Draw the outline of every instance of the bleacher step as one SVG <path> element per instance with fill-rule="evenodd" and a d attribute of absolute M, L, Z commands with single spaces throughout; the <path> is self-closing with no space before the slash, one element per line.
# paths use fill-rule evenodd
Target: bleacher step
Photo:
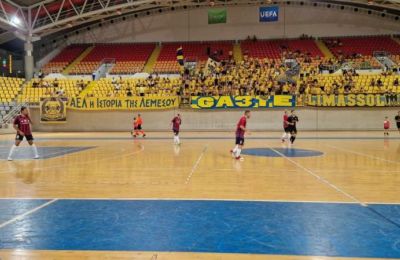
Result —
<path fill-rule="evenodd" d="M 392 37 L 393 40 L 400 45 L 400 39 L 396 37 Z"/>
<path fill-rule="evenodd" d="M 73 67 L 81 61 L 93 50 L 95 46 L 91 46 L 87 48 L 86 48 L 77 58 L 66 67 L 62 73 L 63 74 L 68 74 Z"/>
<path fill-rule="evenodd" d="M 159 56 L 161 51 L 161 47 L 160 45 L 156 45 L 156 46 L 146 63 L 144 67 L 144 72 L 149 73 L 151 73 L 153 70 L 153 68 Z"/>
<path fill-rule="evenodd" d="M 332 58 L 335 56 L 332 53 L 324 43 L 320 40 L 315 40 L 316 45 L 317 45 L 320 50 L 324 55 L 324 56 L 328 58 Z"/>
<path fill-rule="evenodd" d="M 92 90 L 96 85 L 97 87 L 97 81 L 92 81 L 85 87 L 87 88 L 83 89 L 79 95 L 82 98 L 86 97 L 87 94 L 93 91 Z"/>
<path fill-rule="evenodd" d="M 243 60 L 243 56 L 240 43 L 235 43 L 233 47 L 233 56 L 235 61 L 237 62 L 241 62 Z"/>

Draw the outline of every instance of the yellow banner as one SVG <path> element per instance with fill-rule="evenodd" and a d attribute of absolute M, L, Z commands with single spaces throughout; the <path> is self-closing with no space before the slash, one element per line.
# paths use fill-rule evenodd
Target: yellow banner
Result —
<path fill-rule="evenodd" d="M 346 95 L 307 95 L 305 101 L 305 105 L 311 106 L 326 107 L 382 107 L 391 105 L 391 99 L 385 95 L 377 94 L 348 94 Z"/>
<path fill-rule="evenodd" d="M 266 108 L 289 107 L 294 107 L 296 104 L 296 97 L 291 95 L 277 95 L 273 96 L 264 97 L 256 96 L 195 96 L 191 97 L 191 107 L 197 109 L 215 109 L 238 108 Z"/>
<path fill-rule="evenodd" d="M 66 122 L 67 118 L 66 103 L 66 99 L 58 98 L 42 98 L 40 102 L 40 119 L 42 123 L 62 123 Z"/>
<path fill-rule="evenodd" d="M 176 96 L 172 96 L 170 97 L 138 97 L 116 98 L 72 98 L 68 100 L 68 109 L 87 110 L 156 110 L 176 108 L 179 107 L 179 98 Z"/>

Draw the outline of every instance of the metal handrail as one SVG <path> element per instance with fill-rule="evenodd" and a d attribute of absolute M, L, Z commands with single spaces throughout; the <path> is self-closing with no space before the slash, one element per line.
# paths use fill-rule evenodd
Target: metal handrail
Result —
<path fill-rule="evenodd" d="M 9 111 L 2 119 L 2 121 L 0 121 L 0 124 L 7 124 L 11 122 L 15 116 L 16 116 L 20 113 L 21 107 L 25 106 L 26 108 L 27 104 L 28 103 L 19 103 L 11 108 L 13 109 Z"/>

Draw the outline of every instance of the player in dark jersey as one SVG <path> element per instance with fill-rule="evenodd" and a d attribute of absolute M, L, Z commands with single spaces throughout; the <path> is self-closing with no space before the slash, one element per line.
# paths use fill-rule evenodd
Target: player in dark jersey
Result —
<path fill-rule="evenodd" d="M 296 115 L 294 110 L 291 110 L 291 115 L 288 117 L 289 129 L 288 129 L 291 135 L 290 140 L 291 144 L 293 144 L 296 138 L 297 132 L 297 123 L 299 120 L 297 116 Z"/>
<path fill-rule="evenodd" d="M 284 143 L 286 139 L 290 139 L 291 136 L 290 133 L 289 129 L 288 114 L 286 110 L 284 111 L 283 122 L 283 126 L 284 132 L 282 136 L 282 143 Z"/>
<path fill-rule="evenodd" d="M 249 119 L 251 115 L 249 110 L 246 110 L 244 114 L 240 119 L 237 125 L 236 132 L 236 145 L 234 149 L 232 150 L 231 151 L 232 157 L 233 157 L 238 160 L 242 160 L 244 159 L 240 156 L 244 143 L 244 137 L 246 132 L 248 132 L 247 128 L 246 127 L 247 123 L 247 119 Z"/>
<path fill-rule="evenodd" d="M 180 131 L 180 126 L 182 122 L 180 114 L 176 114 L 178 115 L 174 117 L 171 122 L 172 126 L 172 128 L 174 135 L 174 144 L 179 145 L 180 145 L 179 133 Z"/>
<path fill-rule="evenodd" d="M 400 111 L 398 111 L 398 115 L 395 116 L 395 118 L 396 124 L 399 132 L 400 134 Z"/>
<path fill-rule="evenodd" d="M 13 160 L 13 155 L 17 148 L 25 137 L 32 149 L 34 155 L 34 159 L 38 159 L 39 155 L 36 147 L 34 143 L 33 142 L 33 138 L 30 125 L 32 122 L 29 116 L 29 112 L 27 108 L 25 107 L 21 107 L 21 111 L 19 115 L 14 119 L 13 127 L 17 132 L 16 136 L 15 143 L 11 148 L 9 153 L 8 160 L 11 161 Z"/>

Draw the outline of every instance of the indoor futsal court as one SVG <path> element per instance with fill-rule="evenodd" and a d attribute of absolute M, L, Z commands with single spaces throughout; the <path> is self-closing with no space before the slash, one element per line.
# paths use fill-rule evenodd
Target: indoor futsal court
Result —
<path fill-rule="evenodd" d="M 400 259 L 400 0 L 105 0 L 0 0 L 0 260 L 373 260 Z"/>
<path fill-rule="evenodd" d="M 22 148 L 12 164 L 4 160 L 10 144 L 8 136 L 1 136 L 1 192 L 0 237 L 2 249 L 0 256 L 5 259 L 323 259 L 316 256 L 333 256 L 337 259 L 399 258 L 399 210 L 398 201 L 400 138 L 383 139 L 380 133 L 374 132 L 355 137 L 353 132 L 305 133 L 297 145 L 290 148 L 280 143 L 273 133 L 254 132 L 248 139 L 244 162 L 232 161 L 228 152 L 232 143 L 227 133 L 183 133 L 181 146 L 171 145 L 171 138 L 164 133 L 149 133 L 149 138 L 133 140 L 125 134 L 107 133 L 98 134 L 86 133 L 45 133 L 37 135 L 37 143 L 42 159 L 30 160 L 28 147 Z"/>

